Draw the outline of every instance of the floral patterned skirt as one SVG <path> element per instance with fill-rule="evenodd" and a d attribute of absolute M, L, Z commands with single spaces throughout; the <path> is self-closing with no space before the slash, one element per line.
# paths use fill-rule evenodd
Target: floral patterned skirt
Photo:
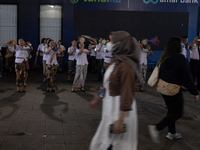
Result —
<path fill-rule="evenodd" d="M 54 88 L 55 87 L 55 83 L 57 70 L 57 65 L 48 65 L 46 66 L 47 80 L 47 87 L 50 88 Z"/>
<path fill-rule="evenodd" d="M 28 72 L 27 68 L 26 70 L 26 66 L 25 62 L 21 62 L 23 63 L 15 63 L 15 67 L 16 77 L 16 85 L 19 87 L 23 87 L 21 86 L 26 87 L 27 86 Z"/>

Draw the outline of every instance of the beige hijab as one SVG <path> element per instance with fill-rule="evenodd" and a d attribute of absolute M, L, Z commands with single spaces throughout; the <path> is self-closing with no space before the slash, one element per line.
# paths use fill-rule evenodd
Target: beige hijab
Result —
<path fill-rule="evenodd" d="M 130 65 L 133 69 L 138 79 L 140 71 L 139 60 L 139 53 L 140 55 L 139 49 L 136 38 L 132 37 L 128 32 L 122 31 L 117 31 L 115 32 L 111 32 L 112 38 L 112 43 L 114 44 L 119 43 L 116 46 L 118 47 L 114 47 L 113 54 L 113 58 L 111 60 L 112 63 L 116 61 L 119 61 L 124 62 Z"/>

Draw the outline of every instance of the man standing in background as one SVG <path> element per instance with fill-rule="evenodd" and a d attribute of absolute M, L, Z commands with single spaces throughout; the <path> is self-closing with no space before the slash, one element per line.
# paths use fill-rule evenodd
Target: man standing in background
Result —
<path fill-rule="evenodd" d="M 181 43 L 182 53 L 180 54 L 183 54 L 187 60 L 187 50 L 186 46 L 188 42 L 188 37 L 186 36 L 181 36 Z"/>
<path fill-rule="evenodd" d="M 196 85 L 199 91 L 200 89 L 200 36 L 198 36 L 193 40 L 194 41 L 189 44 L 190 56 L 191 59 L 189 64 L 192 74 L 194 82 L 195 82 L 195 81 L 197 77 L 197 85 Z"/>
<path fill-rule="evenodd" d="M 105 46 L 102 42 L 102 38 L 99 38 L 99 44 L 96 45 L 96 52 L 97 52 L 96 56 L 97 70 L 98 76 L 98 80 L 101 81 L 103 80 L 103 74 L 104 70 L 103 66 L 104 60 L 104 46 Z"/>

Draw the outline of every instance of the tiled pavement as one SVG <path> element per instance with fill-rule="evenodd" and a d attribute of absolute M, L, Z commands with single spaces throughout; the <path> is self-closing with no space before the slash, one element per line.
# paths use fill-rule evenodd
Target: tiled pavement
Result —
<path fill-rule="evenodd" d="M 80 150 L 88 150 L 90 141 L 95 132 L 101 118 L 101 102 L 97 107 L 97 109 L 93 110 L 88 110 L 88 103 L 92 98 L 101 83 L 95 79 L 95 74 L 88 74 L 85 93 L 77 89 L 75 93 L 70 93 L 72 82 L 67 82 L 67 75 L 65 72 L 57 74 L 57 86 L 56 93 L 46 93 L 46 85 L 40 81 L 42 81 L 42 73 L 39 71 L 29 71 L 29 82 L 26 93 L 17 93 L 15 83 L 15 73 L 10 73 L 4 74 L 2 79 L 0 77 L 0 150 Z M 196 103 L 193 102 L 193 96 L 186 92 L 184 92 L 185 100 L 185 113 L 181 120 L 177 121 L 177 131 L 181 133 L 183 137 L 182 139 L 170 141 L 165 138 L 168 129 L 164 129 L 160 134 L 161 138 L 161 144 L 152 144 L 147 128 L 147 125 L 156 123 L 166 115 L 166 109 L 162 97 L 152 88 L 145 86 L 146 92 L 140 92 L 136 91 L 136 96 L 138 108 L 139 133 L 138 144 L 138 150 L 200 150 L 200 101 Z"/>

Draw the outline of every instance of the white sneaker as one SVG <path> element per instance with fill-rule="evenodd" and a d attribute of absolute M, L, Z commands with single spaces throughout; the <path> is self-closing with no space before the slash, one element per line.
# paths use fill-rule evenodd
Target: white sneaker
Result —
<path fill-rule="evenodd" d="M 182 138 L 182 135 L 178 133 L 173 134 L 172 135 L 169 131 L 166 137 L 167 138 L 171 140 L 175 138 L 178 139 Z"/>
<path fill-rule="evenodd" d="M 152 140 L 154 143 L 160 143 L 159 135 L 159 131 L 157 130 L 155 125 L 148 125 L 149 132 Z"/>

